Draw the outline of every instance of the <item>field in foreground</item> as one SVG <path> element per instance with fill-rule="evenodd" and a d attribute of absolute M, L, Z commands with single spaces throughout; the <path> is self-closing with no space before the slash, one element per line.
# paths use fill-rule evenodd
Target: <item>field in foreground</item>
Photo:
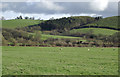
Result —
<path fill-rule="evenodd" d="M 3 54 L 2 57 L 3 63 L 2 65 L 3 75 L 117 75 L 118 73 L 118 50 L 116 47 L 114 51 L 113 48 L 89 48 L 91 50 L 89 51 L 88 52 L 88 48 L 82 48 L 76 47 L 77 48 L 71 47 L 63 47 L 61 51 L 60 48 L 61 47 L 3 47 L 2 54 Z"/>

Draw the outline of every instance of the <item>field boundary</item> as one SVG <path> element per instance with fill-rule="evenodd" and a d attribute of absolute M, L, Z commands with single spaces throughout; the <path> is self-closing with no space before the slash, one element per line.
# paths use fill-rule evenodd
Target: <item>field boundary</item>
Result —
<path fill-rule="evenodd" d="M 4 75 L 1 77 L 119 77 L 119 75 Z"/>
<path fill-rule="evenodd" d="M 3 46 L 6 47 L 63 47 L 64 48 L 65 47 L 66 49 L 67 47 L 63 46 Z M 74 47 L 70 46 L 70 47 L 68 45 L 68 49 L 69 48 L 118 48 L 119 50 L 120 47 Z"/>
<path fill-rule="evenodd" d="M 75 29 L 79 29 L 86 28 L 100 28 L 107 29 L 116 30 L 120 31 L 119 27 L 118 29 L 114 28 L 106 27 L 94 26 L 81 26 L 79 27 L 74 27 L 69 30 Z"/>

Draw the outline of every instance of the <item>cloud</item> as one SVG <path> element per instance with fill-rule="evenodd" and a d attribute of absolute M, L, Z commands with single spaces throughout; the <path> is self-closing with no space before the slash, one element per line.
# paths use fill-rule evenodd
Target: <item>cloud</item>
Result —
<path fill-rule="evenodd" d="M 108 6 L 109 0 L 93 0 L 92 2 L 91 0 L 90 6 L 92 10 L 99 11 L 104 11 Z"/>
<path fill-rule="evenodd" d="M 0 9 L 8 7 L 8 4 L 6 3 L 2 4 L 1 2 L 0 5 Z"/>
<path fill-rule="evenodd" d="M 41 0 L 41 2 L 39 3 L 42 3 L 37 5 L 38 7 L 43 7 L 48 9 L 49 10 L 60 11 L 64 10 L 64 7 L 63 7 L 59 5 L 54 2 L 46 0 Z M 42 5 L 43 6 L 41 6 L 41 5 Z"/>
<path fill-rule="evenodd" d="M 75 15 L 84 13 L 85 14 L 92 14 L 103 15 L 105 17 L 109 16 L 118 15 L 118 3 L 116 2 L 109 2 L 108 8 L 107 6 L 105 10 L 104 8 L 104 11 L 96 11 L 92 8 L 90 6 L 91 2 L 53 2 L 49 3 L 49 0 L 47 4 L 44 0 L 44 2 L 32 2 L 28 1 L 30 2 L 25 3 L 27 2 L 4 2 L 3 5 L 6 5 L 7 3 L 7 7 L 4 7 L 2 10 L 2 12 L 11 11 L 13 11 L 17 13 L 28 14 L 41 14 L 50 15 L 54 14 L 52 15 L 57 14 L 68 14 Z M 93 7 L 98 7 L 96 6 L 100 4 L 95 4 L 97 5 Z"/>
<path fill-rule="evenodd" d="M 28 6 L 35 4 L 33 3 L 32 0 L 27 0 L 26 3 Z"/>
<path fill-rule="evenodd" d="M 6 11 L 2 13 L 2 17 L 3 16 L 7 19 L 14 19 L 19 16 L 21 15 L 23 17 L 27 17 L 25 16 L 31 17 L 35 17 L 36 19 L 40 18 L 45 20 L 49 20 L 50 18 L 54 17 L 55 19 L 64 17 L 77 16 L 89 16 L 93 17 L 96 16 L 100 16 L 102 15 L 92 14 L 83 13 L 77 14 L 42 14 L 44 13 L 39 14 L 35 14 L 23 13 L 17 13 L 13 11 Z"/>
<path fill-rule="evenodd" d="M 17 17 L 17 16 L 24 15 L 21 13 L 17 13 L 13 11 L 4 11 L 6 12 L 2 12 L 1 15 L 7 19 L 13 19 Z"/>
<path fill-rule="evenodd" d="M 97 14 L 92 14 L 83 13 L 79 14 L 72 15 L 74 16 L 89 16 L 92 17 L 101 16 L 103 15 Z"/>

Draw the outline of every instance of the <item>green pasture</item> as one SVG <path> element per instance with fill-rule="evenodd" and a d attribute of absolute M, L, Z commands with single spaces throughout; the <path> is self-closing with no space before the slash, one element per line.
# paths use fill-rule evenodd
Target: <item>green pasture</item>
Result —
<path fill-rule="evenodd" d="M 54 39 L 59 38 L 63 38 L 76 39 L 81 39 L 82 41 L 82 38 L 78 37 L 66 36 L 54 35 L 42 34 L 41 36 L 43 41 L 44 40 L 45 40 L 49 38 L 56 38 Z M 83 41 L 84 41 L 84 40 L 83 39 Z"/>
<path fill-rule="evenodd" d="M 2 27 L 4 28 L 8 28 L 13 29 L 19 27 L 23 27 L 31 25 L 38 24 L 44 21 L 38 20 L 34 20 L 20 19 L 15 19 L 13 20 L 2 20 Z"/>
<path fill-rule="evenodd" d="M 9 47 L 5 46 L 7 47 L 2 47 L 2 74 L 5 75 L 117 75 L 118 73 L 118 48 L 96 48 L 78 47 L 40 47 Z M 88 50 L 89 48 L 89 52 Z"/>
<path fill-rule="evenodd" d="M 100 28 L 83 28 L 81 29 L 74 29 L 69 32 L 71 33 L 75 33 L 79 32 L 84 33 L 89 33 L 90 32 L 96 35 L 100 34 L 105 35 L 111 35 L 119 31 L 115 30 L 108 29 Z"/>
<path fill-rule="evenodd" d="M 92 26 L 105 27 L 113 28 L 118 29 L 119 28 L 120 29 L 119 25 L 120 27 L 119 23 L 118 25 L 119 19 L 120 16 L 113 16 L 111 17 L 104 18 L 89 24 L 88 24 L 84 26 Z"/>

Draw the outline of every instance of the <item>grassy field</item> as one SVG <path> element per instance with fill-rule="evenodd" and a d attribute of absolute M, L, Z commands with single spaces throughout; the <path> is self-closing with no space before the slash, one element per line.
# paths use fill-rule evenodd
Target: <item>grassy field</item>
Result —
<path fill-rule="evenodd" d="M 111 16 L 113 17 L 108 17 L 100 20 L 86 25 L 86 26 L 90 25 L 95 26 L 95 25 L 101 27 L 105 27 L 116 28 L 116 29 L 120 28 L 119 26 L 120 26 L 118 23 L 118 20 L 120 16 Z"/>
<path fill-rule="evenodd" d="M 49 38 L 65 38 L 76 39 L 80 39 L 84 41 L 86 40 L 81 39 L 83 38 L 78 37 L 66 36 L 54 35 L 42 34 L 42 40 L 45 40 Z"/>
<path fill-rule="evenodd" d="M 0 77 L 2 76 L 2 47 L 0 47 Z"/>
<path fill-rule="evenodd" d="M 3 69 L 3 75 L 117 75 L 118 73 L 118 50 L 116 47 L 114 51 L 113 48 L 90 48 L 89 47 L 90 51 L 88 51 L 88 48 L 72 47 L 63 47 L 61 51 L 60 48 L 61 47 L 3 47 L 2 54 L 3 52 L 2 58 L 3 66 L 2 71 Z"/>
<path fill-rule="evenodd" d="M 44 34 L 41 34 L 41 38 L 42 40 L 46 40 L 50 38 L 55 38 L 53 39 L 59 38 L 59 39 L 64 38 L 68 39 L 66 38 L 73 39 L 77 39 L 82 41 L 86 41 L 86 40 L 80 37 L 65 36 L 55 35 Z M 34 35 L 36 34 L 34 33 L 28 33 Z"/>
<path fill-rule="evenodd" d="M 91 31 L 94 33 L 92 34 L 99 35 L 97 34 L 107 35 L 111 35 L 119 31 L 115 30 L 108 29 L 100 28 L 84 28 L 82 29 L 74 29 L 69 32 L 71 33 L 75 33 L 79 32 L 83 33 L 87 33 Z"/>
<path fill-rule="evenodd" d="M 43 21 L 37 20 L 33 20 L 19 19 L 16 19 L 12 20 L 2 20 L 2 27 L 5 28 L 11 28 L 11 29 L 19 27 L 23 27 L 27 26 L 41 23 Z"/>

